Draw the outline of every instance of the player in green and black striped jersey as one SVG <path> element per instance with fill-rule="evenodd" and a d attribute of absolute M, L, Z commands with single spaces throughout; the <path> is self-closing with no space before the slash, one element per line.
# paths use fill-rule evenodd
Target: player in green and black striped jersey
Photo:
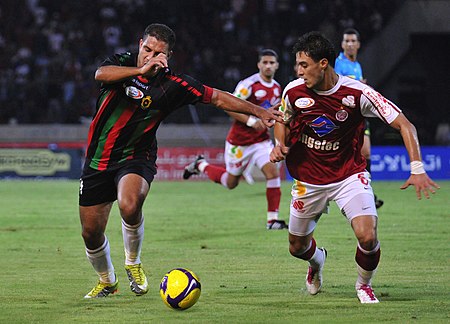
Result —
<path fill-rule="evenodd" d="M 156 130 L 164 118 L 180 107 L 200 102 L 212 104 L 224 110 L 234 111 L 257 116 L 268 126 L 272 126 L 275 120 L 281 121 L 280 113 L 273 109 L 266 110 L 245 100 L 239 99 L 228 93 L 207 86 L 187 75 L 174 75 L 168 67 L 168 61 L 175 43 L 175 33 L 168 27 L 161 24 L 152 24 L 147 27 L 139 44 L 139 53 L 131 53 L 117 54 L 105 60 L 95 73 L 95 79 L 102 83 L 99 97 L 97 101 L 97 110 L 90 127 L 85 163 L 80 181 L 79 199 L 82 234 L 85 243 L 87 256 L 99 277 L 99 283 L 84 297 L 89 298 L 104 297 L 117 291 L 118 282 L 111 260 L 108 240 L 104 233 L 113 202 L 117 200 L 122 220 L 122 228 L 125 251 L 125 267 L 130 283 L 131 290 L 137 295 L 145 294 L 149 288 L 144 270 L 141 265 L 140 254 L 144 232 L 144 218 L 142 212 L 142 207 L 156 172 L 155 164 L 157 151 Z"/>

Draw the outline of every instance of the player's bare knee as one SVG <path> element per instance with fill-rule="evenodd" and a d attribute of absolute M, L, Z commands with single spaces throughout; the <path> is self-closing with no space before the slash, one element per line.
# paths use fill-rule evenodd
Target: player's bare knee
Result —
<path fill-rule="evenodd" d="M 124 204 L 126 205 L 120 207 L 120 213 L 125 222 L 130 225 L 134 225 L 139 219 L 140 211 L 140 207 L 136 204 Z"/>
<path fill-rule="evenodd" d="M 142 203 L 139 199 L 132 198 L 130 199 L 123 199 L 123 200 L 119 202 L 119 207 L 120 213 L 122 217 L 127 224 L 133 225 L 138 222 L 140 221 L 140 219 Z"/>
<path fill-rule="evenodd" d="M 367 251 L 371 251 L 378 245 L 378 241 L 376 235 L 374 235 L 371 233 L 367 233 L 367 235 L 365 235 L 359 238 L 358 241 L 360 247 Z"/>
<path fill-rule="evenodd" d="M 237 187 L 239 183 L 239 177 L 235 176 L 229 175 L 227 181 L 227 187 L 230 191 L 231 190 Z"/>
<path fill-rule="evenodd" d="M 227 188 L 230 190 L 231 190 L 237 187 L 238 186 L 238 182 L 236 183 L 227 184 Z"/>
<path fill-rule="evenodd" d="M 93 250 L 99 247 L 103 244 L 104 240 L 104 233 L 100 228 L 96 227 L 88 227 L 84 226 L 82 230 L 82 236 L 84 241 L 87 248 Z"/>
<path fill-rule="evenodd" d="M 290 240 L 289 249 L 290 254 L 293 256 L 298 258 L 305 253 L 309 246 L 309 242 L 308 245 L 307 243 L 300 240 Z"/>

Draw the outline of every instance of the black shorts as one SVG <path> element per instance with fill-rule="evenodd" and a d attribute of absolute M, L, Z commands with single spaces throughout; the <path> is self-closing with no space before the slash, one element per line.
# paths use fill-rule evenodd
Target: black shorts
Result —
<path fill-rule="evenodd" d="M 107 170 L 100 171 L 90 168 L 85 168 L 80 179 L 79 198 L 79 206 L 92 206 L 107 202 L 114 202 L 117 198 L 117 186 L 119 181 L 124 175 L 132 173 L 142 176 L 148 183 L 150 186 L 156 174 L 156 167 L 155 162 L 143 160 L 132 160 Z"/>

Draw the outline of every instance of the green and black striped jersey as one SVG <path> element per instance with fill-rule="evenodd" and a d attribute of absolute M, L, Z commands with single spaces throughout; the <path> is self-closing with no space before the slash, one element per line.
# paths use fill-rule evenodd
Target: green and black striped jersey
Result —
<path fill-rule="evenodd" d="M 198 102 L 210 103 L 213 90 L 190 76 L 182 74 L 176 75 L 167 68 L 160 71 L 155 77 L 148 79 L 139 76 L 130 78 L 113 84 L 102 84 L 99 97 L 97 101 L 97 110 L 90 127 L 88 137 L 88 145 L 86 154 L 85 167 L 97 170 L 105 170 L 128 160 L 139 159 L 148 160 L 150 155 L 155 155 L 157 150 L 156 131 L 162 120 L 172 112 L 181 107 L 190 104 L 194 104 Z M 137 53 L 125 53 L 112 56 L 105 60 L 101 65 L 136 66 L 137 60 Z"/>

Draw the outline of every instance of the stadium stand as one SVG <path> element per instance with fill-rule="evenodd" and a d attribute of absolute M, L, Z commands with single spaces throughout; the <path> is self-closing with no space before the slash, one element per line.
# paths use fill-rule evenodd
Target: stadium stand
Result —
<path fill-rule="evenodd" d="M 174 56 L 171 62 L 172 69 L 189 74 L 209 85 L 231 90 L 241 77 L 254 72 L 253 62 L 259 48 L 268 47 L 276 49 L 282 54 L 279 75 L 280 81 L 285 84 L 293 77 L 291 46 L 297 36 L 309 30 L 320 29 L 339 46 L 339 31 L 347 27 L 356 26 L 367 40 L 380 30 L 398 5 L 398 1 L 383 0 L 349 1 L 232 0 L 211 1 L 207 0 L 161 1 L 127 0 L 73 1 L 31 0 L 2 0 L 0 4 L 0 102 L 0 124 L 79 124 L 93 115 L 98 87 L 93 78 L 93 74 L 99 62 L 112 53 L 135 49 L 140 36 L 139 32 L 150 22 L 161 22 L 170 26 L 176 31 L 178 38 Z M 220 111 L 205 109 L 197 116 L 201 122 L 210 123 L 222 122 L 226 116 Z M 191 115 L 186 111 L 170 118 L 167 122 L 182 123 L 192 123 Z"/>

